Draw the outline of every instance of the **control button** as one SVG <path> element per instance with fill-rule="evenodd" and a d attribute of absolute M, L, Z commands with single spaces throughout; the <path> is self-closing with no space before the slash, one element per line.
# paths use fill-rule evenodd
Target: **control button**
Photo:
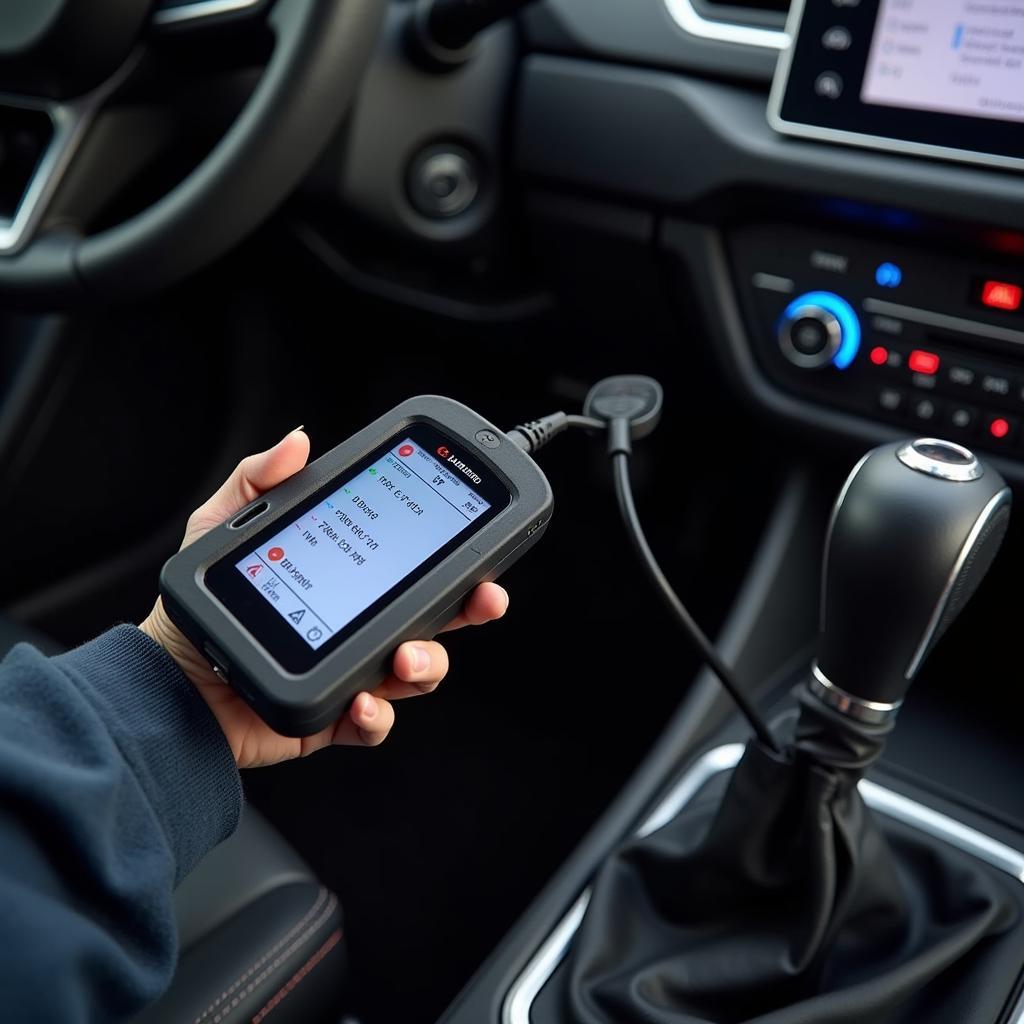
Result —
<path fill-rule="evenodd" d="M 940 357 L 935 353 L 924 350 L 915 349 L 910 354 L 908 361 L 908 365 L 910 370 L 915 373 L 930 375 L 934 375 L 938 371 L 940 364 Z"/>
<path fill-rule="evenodd" d="M 916 400 L 911 407 L 911 414 L 914 419 L 924 423 L 929 423 L 934 421 L 937 417 L 939 413 L 939 408 L 936 402 L 929 398 Z"/>
<path fill-rule="evenodd" d="M 815 93 L 820 97 L 831 100 L 836 100 L 842 95 L 843 89 L 843 81 L 841 77 L 837 72 L 827 71 L 820 74 L 815 81 L 814 85 Z"/>
<path fill-rule="evenodd" d="M 487 448 L 494 449 L 500 447 L 500 440 L 496 434 L 492 431 L 484 429 L 477 432 L 475 437 L 478 443 Z"/>
<path fill-rule="evenodd" d="M 997 374 L 984 374 L 981 379 L 980 386 L 982 391 L 988 394 L 1000 396 L 1005 396 L 1009 395 L 1011 387 L 1011 383 L 1008 378 Z"/>
<path fill-rule="evenodd" d="M 784 355 L 794 364 L 803 368 L 815 368 L 827 365 L 839 349 L 842 339 L 842 329 L 836 317 L 826 310 L 809 304 L 796 308 L 793 318 L 785 317 L 780 328 L 779 343 Z"/>
<path fill-rule="evenodd" d="M 825 31 L 822 37 L 822 45 L 825 50 L 842 52 L 849 49 L 852 43 L 852 36 L 849 30 L 843 26 L 833 26 Z"/>
<path fill-rule="evenodd" d="M 925 374 L 915 373 L 912 378 L 912 382 L 915 387 L 926 390 L 933 390 L 936 385 L 936 378 Z"/>
<path fill-rule="evenodd" d="M 998 281 L 988 280 L 983 283 L 981 298 L 982 304 L 993 309 L 1012 312 L 1018 311 L 1021 307 L 1024 296 L 1024 289 L 1019 285 Z"/>
<path fill-rule="evenodd" d="M 976 374 L 974 370 L 969 367 L 961 365 L 953 365 L 948 368 L 947 375 L 947 379 L 950 384 L 967 388 L 973 386 L 976 378 Z"/>
<path fill-rule="evenodd" d="M 888 363 L 889 355 L 889 350 L 882 346 L 875 346 L 870 350 L 869 357 L 872 364 L 878 366 L 883 366 Z"/>
<path fill-rule="evenodd" d="M 859 318 L 851 305 L 837 294 L 825 291 L 804 293 L 788 304 L 779 321 L 777 339 L 782 354 L 794 365 L 806 369 L 815 369 L 831 364 L 841 370 L 848 369 L 860 349 L 861 329 Z"/>
<path fill-rule="evenodd" d="M 414 157 L 407 174 L 407 192 L 412 205 L 420 214 L 432 219 L 443 219 L 455 217 L 467 211 L 478 197 L 481 186 L 482 170 L 476 157 L 462 146 L 435 144 L 423 149 Z"/>
<path fill-rule="evenodd" d="M 987 417 L 985 429 L 991 440 L 1006 444 L 1010 443 L 1017 434 L 1017 421 L 1010 417 L 996 415 Z"/>
<path fill-rule="evenodd" d="M 891 289 L 897 288 L 902 283 L 903 277 L 903 272 L 900 266 L 891 262 L 883 262 L 876 267 L 875 276 L 875 280 L 879 287 Z"/>
<path fill-rule="evenodd" d="M 959 405 L 949 408 L 946 418 L 947 423 L 957 430 L 968 433 L 973 431 L 977 424 L 978 415 L 976 410 L 968 406 Z"/>
<path fill-rule="evenodd" d="M 899 413 L 904 409 L 906 395 L 903 391 L 893 388 L 883 388 L 878 392 L 877 401 L 879 408 L 888 413 Z"/>
<path fill-rule="evenodd" d="M 832 0 L 833 6 L 842 9 L 850 9 L 857 8 L 860 4 L 860 0 Z"/>

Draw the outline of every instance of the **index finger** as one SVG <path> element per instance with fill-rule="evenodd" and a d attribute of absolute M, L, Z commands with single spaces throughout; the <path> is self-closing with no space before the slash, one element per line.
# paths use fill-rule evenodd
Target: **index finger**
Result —
<path fill-rule="evenodd" d="M 470 625 L 479 625 L 499 619 L 506 613 L 509 603 L 509 594 L 497 583 L 486 582 L 478 585 L 468 598 L 461 612 L 440 631 L 444 633 Z"/>

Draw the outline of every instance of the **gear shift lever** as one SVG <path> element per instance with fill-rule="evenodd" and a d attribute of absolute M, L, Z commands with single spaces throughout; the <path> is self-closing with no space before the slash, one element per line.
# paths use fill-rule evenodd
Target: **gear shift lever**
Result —
<path fill-rule="evenodd" d="M 819 654 L 807 686 L 799 687 L 796 729 L 779 754 L 752 738 L 720 798 L 696 797 L 671 823 L 618 851 L 602 866 L 562 976 L 573 1024 L 783 1024 L 939 1020 L 920 1008 L 936 978 L 959 975 L 972 984 L 966 999 L 1001 999 L 979 962 L 979 951 L 1014 924 L 1014 897 L 976 861 L 929 835 L 886 830 L 861 800 L 857 782 L 882 751 L 902 700 L 925 657 L 968 600 L 992 563 L 1009 521 L 1010 493 L 1001 477 L 965 448 L 933 438 L 874 449 L 853 470 L 837 500 L 825 545 Z"/>
<path fill-rule="evenodd" d="M 926 656 L 970 598 L 988 570 L 998 550 L 1009 521 L 1011 494 L 1001 476 L 960 445 L 931 438 L 879 447 L 866 455 L 850 474 L 836 504 L 827 539 L 822 584 L 821 641 L 810 684 L 812 691 L 828 704 L 866 723 L 880 723 L 895 714 Z"/>

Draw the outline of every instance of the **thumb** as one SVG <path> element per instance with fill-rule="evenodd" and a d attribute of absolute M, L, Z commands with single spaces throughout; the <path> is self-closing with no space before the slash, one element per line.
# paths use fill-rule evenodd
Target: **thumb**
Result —
<path fill-rule="evenodd" d="M 308 460 L 310 448 L 309 438 L 301 427 L 292 431 L 269 450 L 245 457 L 211 498 L 196 510 L 189 519 L 183 544 L 185 546 L 232 515 L 267 491 L 290 477 L 303 468 Z"/>

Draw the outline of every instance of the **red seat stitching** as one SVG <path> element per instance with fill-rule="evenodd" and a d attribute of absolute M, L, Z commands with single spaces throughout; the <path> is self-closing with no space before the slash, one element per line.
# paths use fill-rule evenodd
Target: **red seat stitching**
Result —
<path fill-rule="evenodd" d="M 260 1024 L 297 986 L 330 952 L 341 939 L 343 931 L 338 927 L 327 939 L 324 943 L 289 980 L 251 1019 L 251 1024 Z"/>

